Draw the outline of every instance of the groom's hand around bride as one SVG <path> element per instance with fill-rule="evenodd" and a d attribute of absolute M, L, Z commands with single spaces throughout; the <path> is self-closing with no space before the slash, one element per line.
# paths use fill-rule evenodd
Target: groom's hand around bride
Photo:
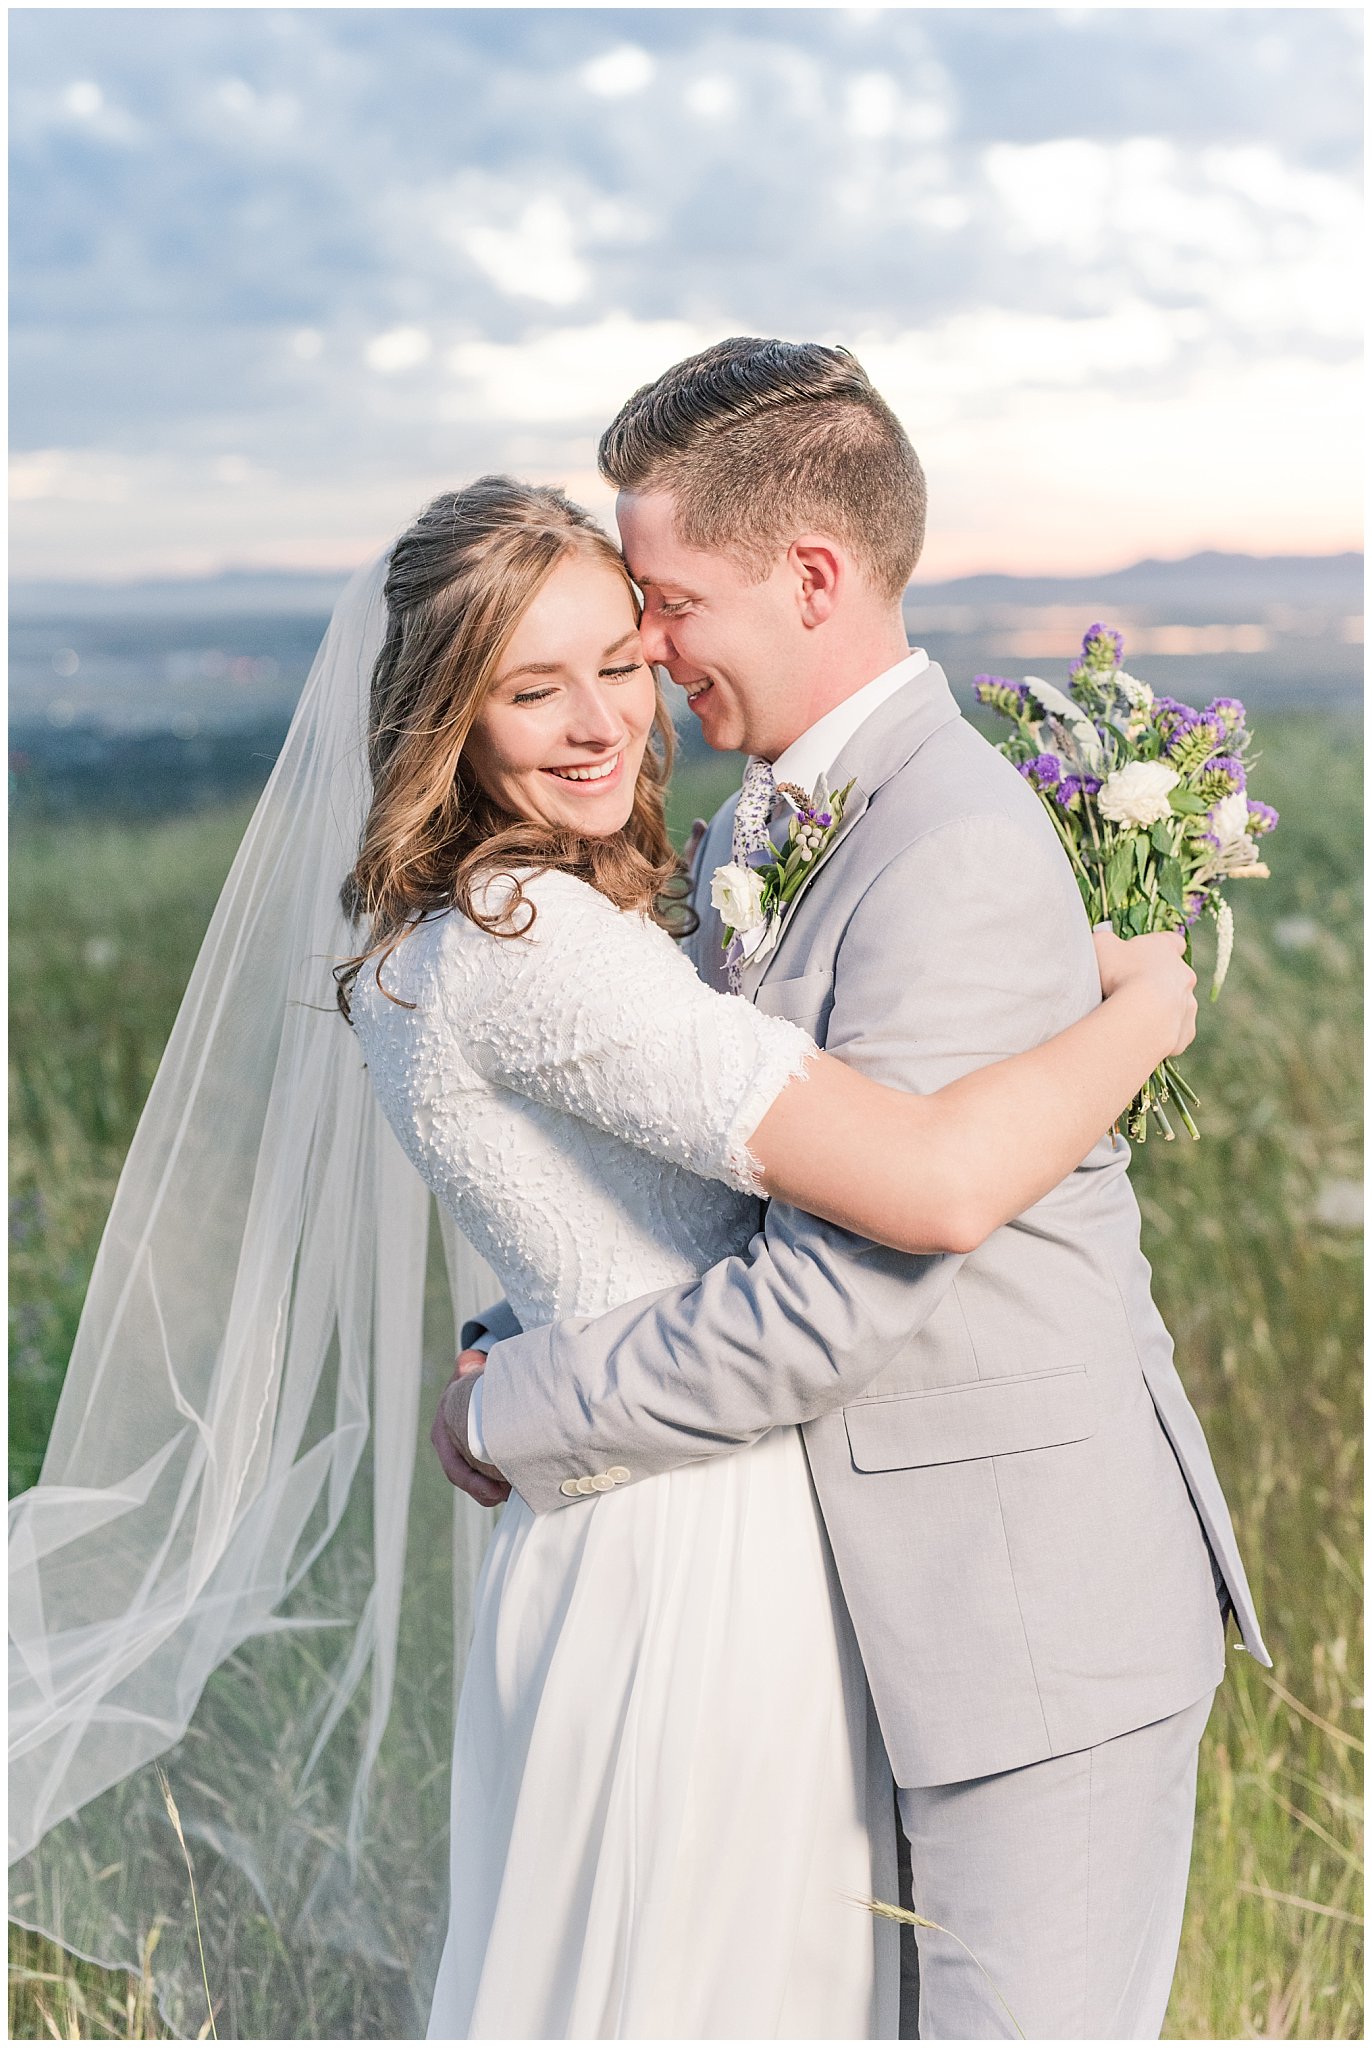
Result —
<path fill-rule="evenodd" d="M 508 1499 L 511 1487 L 495 1467 L 474 1460 L 469 1447 L 467 1418 L 472 1392 L 486 1361 L 483 1351 L 469 1350 L 459 1354 L 453 1376 L 441 1395 L 430 1436 L 446 1478 L 482 1506 L 493 1507 Z"/>

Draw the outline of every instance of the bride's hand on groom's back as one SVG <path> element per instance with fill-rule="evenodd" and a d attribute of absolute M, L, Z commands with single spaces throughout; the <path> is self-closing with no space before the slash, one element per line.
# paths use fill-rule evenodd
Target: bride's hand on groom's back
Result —
<path fill-rule="evenodd" d="M 1155 992 L 1169 1017 L 1175 1014 L 1176 1038 L 1166 1057 L 1175 1057 L 1189 1046 L 1195 1035 L 1198 1013 L 1195 995 L 1196 975 L 1184 959 L 1185 937 L 1182 932 L 1161 932 L 1123 940 L 1107 927 L 1099 926 L 1093 934 L 1103 995 L 1108 999 L 1132 980 L 1145 983 Z"/>

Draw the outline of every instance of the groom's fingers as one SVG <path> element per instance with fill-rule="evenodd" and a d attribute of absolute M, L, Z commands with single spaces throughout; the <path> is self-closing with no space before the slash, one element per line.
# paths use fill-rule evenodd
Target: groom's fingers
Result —
<path fill-rule="evenodd" d="M 495 1507 L 509 1498 L 510 1488 L 507 1482 L 489 1477 L 472 1466 L 453 1443 L 440 1411 L 436 1414 L 431 1431 L 431 1441 L 445 1475 L 451 1484 L 484 1507 Z"/>

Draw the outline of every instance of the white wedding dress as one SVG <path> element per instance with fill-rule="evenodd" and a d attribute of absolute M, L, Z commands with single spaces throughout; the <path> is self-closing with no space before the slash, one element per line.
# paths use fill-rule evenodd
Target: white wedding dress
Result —
<path fill-rule="evenodd" d="M 796 1429 L 778 1428 L 751 1447 L 587 1496 L 537 1518 L 516 1494 L 502 1512 L 483 1568 L 457 1720 L 452 1793 L 451 1918 L 429 2024 L 429 2038 L 893 2038 L 897 2029 L 895 1931 L 861 1903 L 896 1896 L 891 1784 Z M 528 938 L 494 938 L 454 911 L 431 918 L 401 944 L 382 971 L 390 1002 L 365 967 L 353 996 L 356 1031 L 384 1112 L 420 1173 L 500 1279 L 524 1327 L 599 1311 L 687 1279 L 747 1245 L 760 1216 L 748 1135 L 814 1046 L 794 1025 L 707 989 L 670 936 L 569 875 L 552 871 L 525 884 L 538 916 Z"/>

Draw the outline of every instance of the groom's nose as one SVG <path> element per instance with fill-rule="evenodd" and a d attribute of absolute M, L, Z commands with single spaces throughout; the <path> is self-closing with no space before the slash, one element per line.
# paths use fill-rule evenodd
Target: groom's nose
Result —
<path fill-rule="evenodd" d="M 649 609 L 645 609 L 640 624 L 640 636 L 645 658 L 650 665 L 663 665 L 676 658 L 676 651 L 666 624 Z"/>

